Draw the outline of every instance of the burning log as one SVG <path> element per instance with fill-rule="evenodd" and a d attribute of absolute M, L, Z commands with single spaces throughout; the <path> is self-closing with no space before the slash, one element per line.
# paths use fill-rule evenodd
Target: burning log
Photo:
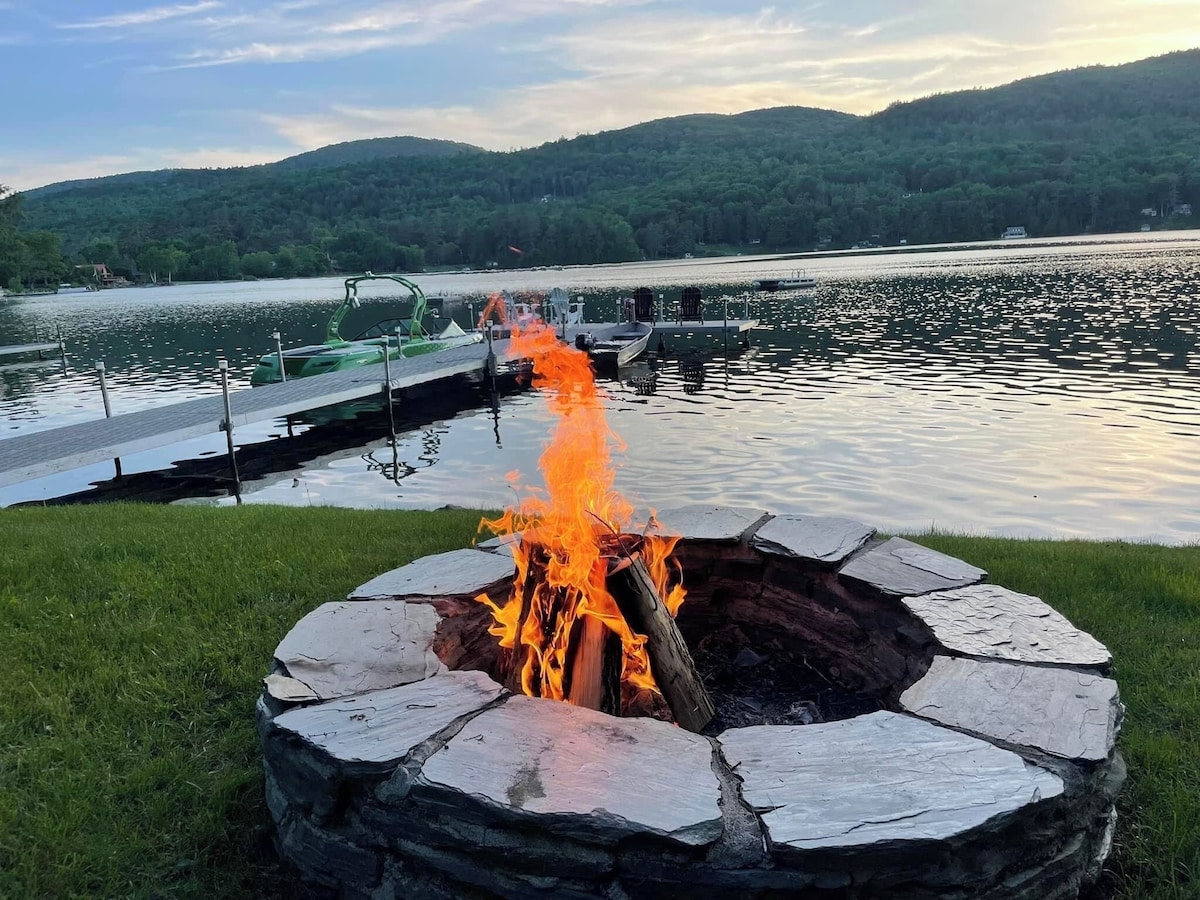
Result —
<path fill-rule="evenodd" d="M 678 725 L 692 732 L 700 732 L 716 714 L 713 704 L 696 670 L 694 662 L 673 618 L 662 600 L 640 555 L 636 554 L 621 560 L 607 576 L 607 588 L 632 631 L 646 636 L 646 650 L 655 682 L 663 695 Z"/>
<path fill-rule="evenodd" d="M 564 694 L 569 703 L 617 716 L 621 715 L 621 675 L 623 651 L 620 638 L 604 625 L 601 620 L 592 616 L 585 616 L 575 621 L 567 654 L 567 666 L 564 676 Z"/>

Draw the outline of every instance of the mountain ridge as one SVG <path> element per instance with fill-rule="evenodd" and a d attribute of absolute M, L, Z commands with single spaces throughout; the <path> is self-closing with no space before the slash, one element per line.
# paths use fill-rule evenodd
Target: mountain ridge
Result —
<path fill-rule="evenodd" d="M 58 233 L 68 252 L 135 272 L 144 246 L 170 246 L 190 259 L 215 257 L 212 245 L 226 245 L 217 274 L 240 271 L 237 259 L 253 254 L 255 272 L 277 273 L 279 254 L 311 258 L 337 260 L 344 269 L 606 262 L 737 249 L 789 250 L 868 243 L 921 243 L 997 237 L 1007 225 L 1023 224 L 1035 235 L 1127 230 L 1151 221 L 1140 211 L 1154 208 L 1153 226 L 1183 224 L 1189 204 L 1200 202 L 1200 121 L 1193 115 L 1191 98 L 1200 95 L 1200 49 L 1114 66 L 1092 66 L 1035 76 L 995 88 L 955 91 L 898 103 L 868 117 L 809 107 L 775 107 L 732 114 L 689 114 L 499 153 L 443 141 L 425 155 L 382 155 L 392 139 L 371 139 L 311 151 L 320 165 L 165 171 L 137 179 L 115 176 L 25 197 L 25 227 Z"/>

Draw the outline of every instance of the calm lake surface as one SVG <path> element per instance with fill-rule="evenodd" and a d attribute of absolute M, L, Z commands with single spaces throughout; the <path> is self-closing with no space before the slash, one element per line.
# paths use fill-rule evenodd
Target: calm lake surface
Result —
<path fill-rule="evenodd" d="M 589 320 L 613 319 L 615 298 L 643 284 L 673 300 L 685 284 L 701 285 L 709 315 L 750 313 L 764 322 L 748 349 L 724 348 L 719 337 L 677 340 L 605 384 L 610 424 L 628 446 L 618 455 L 617 487 L 639 505 L 664 507 L 698 501 L 853 517 L 889 530 L 939 528 L 985 534 L 1196 542 L 1200 531 L 1200 231 L 873 256 L 851 255 L 796 261 L 761 257 L 493 273 L 418 276 L 426 295 L 479 297 L 498 289 L 545 291 L 559 285 L 587 299 Z M 317 341 L 342 292 L 340 278 L 111 291 L 0 302 L 0 344 L 22 343 L 60 327 L 69 347 L 67 363 L 0 371 L 0 438 L 103 416 L 94 362 L 104 360 L 116 413 L 220 392 L 216 360 L 229 359 L 234 387 L 245 387 L 256 358 L 272 347 L 270 332 L 280 329 L 286 346 Z M 354 419 L 315 415 L 294 422 L 290 438 L 284 421 L 239 429 L 237 439 L 247 456 L 246 502 L 374 507 L 500 506 L 514 498 L 505 474 L 517 470 L 522 484 L 538 484 L 537 459 L 551 424 L 543 396 L 511 390 L 493 402 L 484 387 L 460 384 L 436 397 L 406 398 L 399 405 L 403 429 L 393 449 L 378 411 Z M 0 490 L 0 505 L 59 497 L 113 478 L 108 462 Z M 224 436 L 216 435 L 123 459 L 125 475 L 171 468 L 178 461 L 208 459 L 213 472 L 223 472 Z M 820 282 L 815 290 L 759 294 L 750 289 L 754 278 L 786 274 L 800 264 Z M 389 312 L 382 298 L 356 313 L 366 325 Z M 656 392 L 638 395 L 631 378 L 657 371 Z"/>

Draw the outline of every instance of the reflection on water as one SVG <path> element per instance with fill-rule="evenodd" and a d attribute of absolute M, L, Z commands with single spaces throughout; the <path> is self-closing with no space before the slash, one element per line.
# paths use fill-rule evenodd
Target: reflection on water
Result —
<path fill-rule="evenodd" d="M 612 318 L 617 296 L 644 282 L 673 301 L 684 283 L 704 286 L 707 317 L 738 316 L 747 308 L 764 322 L 747 351 L 712 338 L 674 339 L 606 384 L 610 423 L 626 443 L 616 485 L 641 504 L 712 502 L 855 516 L 889 529 L 939 527 L 1000 534 L 1151 537 L 1177 542 L 1200 539 L 1200 310 L 1200 235 L 1186 234 L 1121 243 L 1006 248 L 805 262 L 820 283 L 815 290 L 757 295 L 748 286 L 789 264 L 759 259 L 659 263 L 546 272 L 454 274 L 420 279 L 427 294 L 482 294 L 501 287 L 542 291 L 558 283 L 587 298 L 589 319 Z M 0 343 L 61 323 L 71 357 L 66 368 L 1 373 L 0 421 L 9 435 L 102 416 L 92 361 L 105 360 L 116 412 L 217 392 L 215 360 L 227 356 L 240 387 L 278 327 L 291 345 L 316 340 L 341 291 L 339 280 L 119 291 L 0 305 Z M 274 473 L 248 484 L 250 502 L 379 506 L 501 505 L 513 499 L 505 474 L 517 470 L 523 483 L 536 482 L 536 461 L 551 423 L 541 397 L 520 391 L 497 398 L 462 388 L 459 403 L 428 396 L 401 399 L 404 424 L 394 444 L 375 426 L 344 424 L 334 441 L 312 438 L 310 455 L 288 459 L 284 422 L 238 432 L 238 442 L 272 441 L 260 453 L 280 457 Z M 0 491 L 0 503 L 55 496 L 112 474 L 102 468 Z M 142 469 L 196 456 L 195 444 L 143 456 Z"/>
<path fill-rule="evenodd" d="M 375 447 L 360 455 L 368 472 L 377 473 L 399 486 L 400 481 L 434 465 L 439 461 L 440 435 L 447 432 L 446 427 L 422 431 L 420 453 L 414 463 L 400 457 L 399 442 L 392 438 L 387 440 L 387 447 L 390 452 L 390 461 L 383 461 L 378 458 L 379 450 Z"/>

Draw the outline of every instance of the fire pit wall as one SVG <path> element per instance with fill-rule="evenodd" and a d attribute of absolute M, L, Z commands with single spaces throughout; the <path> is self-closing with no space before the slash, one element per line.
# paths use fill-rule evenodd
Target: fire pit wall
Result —
<path fill-rule="evenodd" d="M 499 657 L 478 592 L 506 598 L 514 571 L 510 550 L 501 541 L 423 559 L 379 577 L 302 618 L 280 644 L 258 708 L 268 803 L 282 853 L 317 890 L 342 898 L 715 897 L 1066 898 L 1096 879 L 1110 846 L 1124 764 L 1114 746 L 1122 711 L 1107 649 L 1037 599 L 983 583 L 986 572 L 844 518 L 769 515 L 761 510 L 692 506 L 659 514 L 664 530 L 683 537 L 678 549 L 689 594 L 677 620 L 691 647 L 720 632 L 745 642 L 757 659 L 784 654 L 850 691 L 876 699 L 877 712 L 800 726 L 772 721 L 701 736 L 650 718 L 617 718 L 555 702 L 512 695 L 498 683 Z"/>

